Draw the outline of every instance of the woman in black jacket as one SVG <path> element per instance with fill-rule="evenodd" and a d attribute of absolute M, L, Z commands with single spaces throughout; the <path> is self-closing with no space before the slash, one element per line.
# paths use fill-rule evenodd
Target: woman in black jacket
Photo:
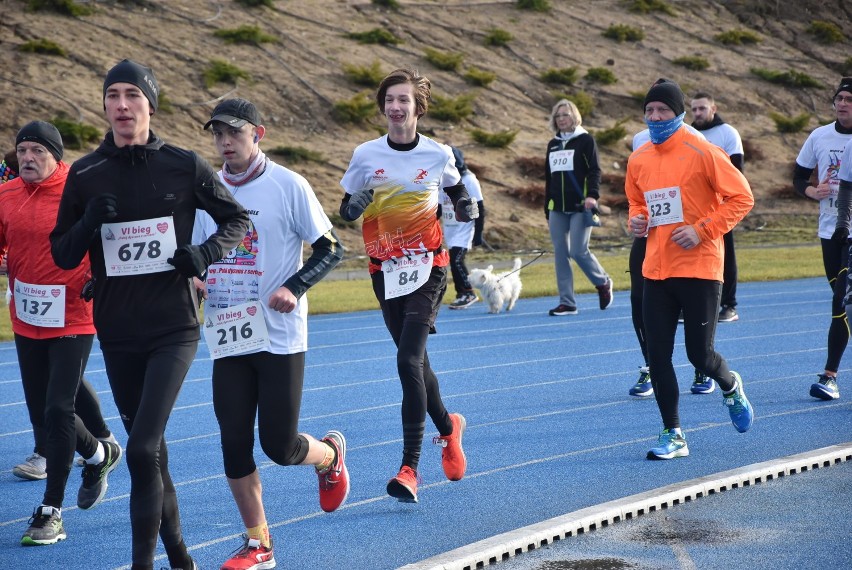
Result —
<path fill-rule="evenodd" d="M 559 305 L 548 312 L 552 317 L 577 314 L 572 270 L 570 260 L 574 260 L 598 290 L 600 310 L 606 309 L 612 302 L 612 281 L 595 256 L 590 252 L 589 247 L 593 216 L 596 212 L 601 173 L 594 138 L 581 126 L 582 120 L 579 110 L 573 102 L 562 98 L 553 108 L 550 119 L 550 127 L 556 136 L 548 143 L 546 158 L 545 212 L 554 249 L 556 277 L 559 294 Z"/>

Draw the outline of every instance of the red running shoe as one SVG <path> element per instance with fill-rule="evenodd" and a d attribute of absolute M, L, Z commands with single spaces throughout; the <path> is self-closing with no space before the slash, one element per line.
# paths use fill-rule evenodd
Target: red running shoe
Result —
<path fill-rule="evenodd" d="M 442 463 L 443 469 L 447 478 L 452 481 L 457 481 L 463 479 L 467 465 L 466 457 L 462 445 L 462 440 L 464 432 L 466 428 L 466 420 L 461 414 L 455 413 L 450 415 L 453 428 L 453 432 L 447 436 L 437 436 L 433 438 L 433 443 L 443 447 L 442 454 Z"/>
<path fill-rule="evenodd" d="M 272 546 L 268 548 L 262 546 L 259 540 L 250 538 L 244 534 L 244 544 L 234 553 L 232 557 L 221 566 L 220 570 L 265 570 L 274 568 L 276 565 L 274 558 Z"/>
<path fill-rule="evenodd" d="M 317 472 L 319 480 L 319 499 L 322 510 L 326 512 L 333 512 L 345 503 L 349 493 L 350 487 L 348 471 L 345 464 L 346 444 L 343 434 L 338 431 L 332 430 L 323 437 L 322 441 L 333 447 L 336 452 L 336 462 L 324 472 Z"/>
<path fill-rule="evenodd" d="M 417 493 L 418 475 L 410 466 L 403 466 L 396 477 L 392 478 L 387 485 L 387 493 L 392 497 L 397 498 L 399 502 L 414 503 L 418 503 Z"/>

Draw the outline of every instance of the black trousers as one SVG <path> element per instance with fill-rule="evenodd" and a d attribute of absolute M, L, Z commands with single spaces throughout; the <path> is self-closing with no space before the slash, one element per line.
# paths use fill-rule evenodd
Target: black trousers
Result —
<path fill-rule="evenodd" d="M 76 335 L 45 339 L 33 339 L 16 334 L 15 342 L 26 402 L 34 432 L 43 434 L 43 454 L 46 459 L 47 479 L 43 503 L 55 507 L 62 507 L 68 477 L 71 469 L 75 449 L 85 457 L 91 457 L 97 450 L 98 442 L 75 413 L 75 398 L 92 347 L 94 335 Z"/>

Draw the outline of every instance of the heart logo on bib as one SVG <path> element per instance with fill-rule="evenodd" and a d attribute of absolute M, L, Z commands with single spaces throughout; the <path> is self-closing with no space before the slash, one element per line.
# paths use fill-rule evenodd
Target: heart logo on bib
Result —
<path fill-rule="evenodd" d="M 677 194 L 678 193 L 674 190 L 670 190 L 669 192 L 669 196 L 672 198 L 674 198 Z"/>
<path fill-rule="evenodd" d="M 249 306 L 251 307 L 247 307 L 246 311 L 250 316 L 254 316 L 255 315 L 257 311 L 257 307 L 255 306 Z"/>
<path fill-rule="evenodd" d="M 168 223 L 164 222 L 162 222 L 157 224 L 157 228 L 160 233 L 165 233 L 168 229 L 169 228 Z"/>
<path fill-rule="evenodd" d="M 61 293 L 61 290 L 57 289 L 53 289 L 52 288 L 51 293 L 53 296 L 55 298 L 59 297 Z"/>

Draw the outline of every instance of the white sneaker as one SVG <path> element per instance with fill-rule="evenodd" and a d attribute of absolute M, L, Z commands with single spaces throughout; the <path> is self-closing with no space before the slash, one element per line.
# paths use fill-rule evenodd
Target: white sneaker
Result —
<path fill-rule="evenodd" d="M 12 469 L 13 475 L 26 480 L 42 480 L 46 478 L 46 458 L 37 453 L 33 453 L 31 456 L 27 457 L 25 461 Z"/>

